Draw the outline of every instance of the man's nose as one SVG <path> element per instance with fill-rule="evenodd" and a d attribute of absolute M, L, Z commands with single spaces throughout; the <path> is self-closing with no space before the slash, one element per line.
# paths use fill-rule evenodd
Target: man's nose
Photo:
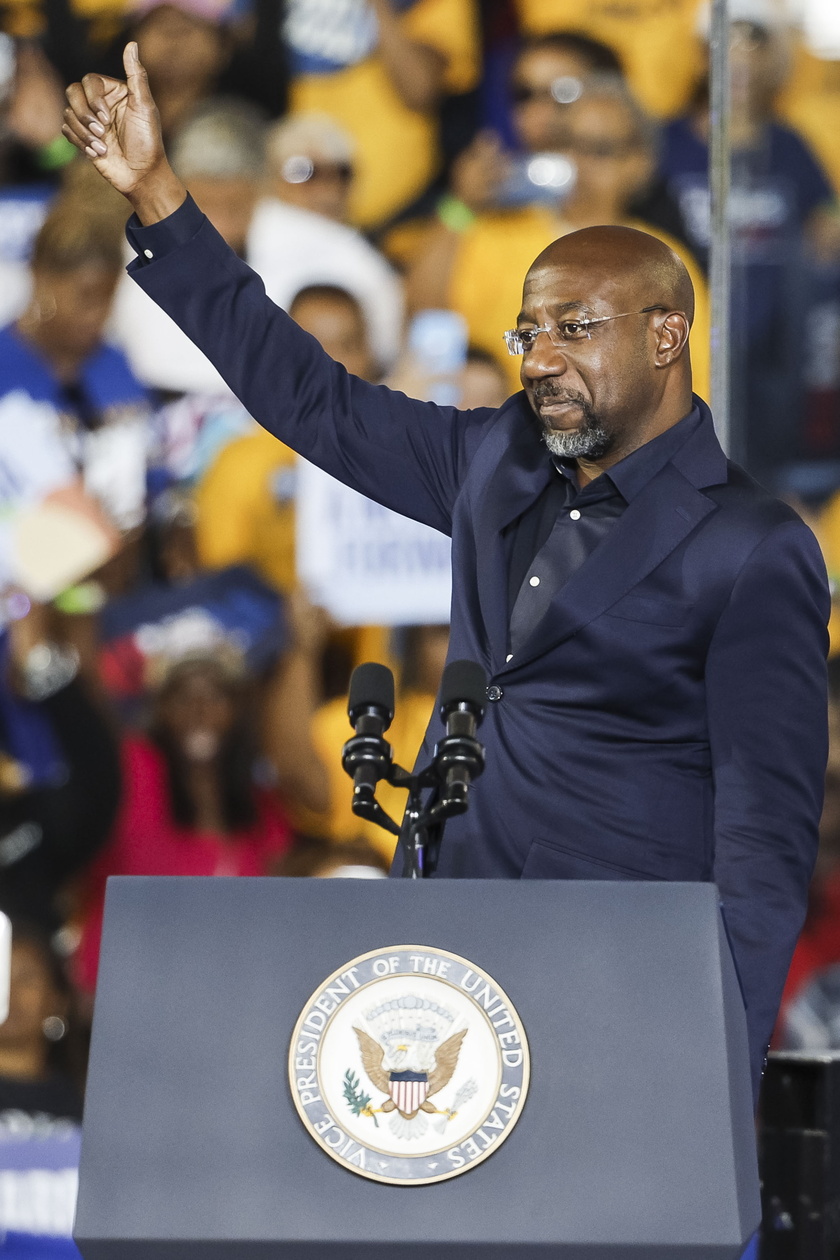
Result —
<path fill-rule="evenodd" d="M 536 340 L 532 350 L 523 355 L 521 374 L 523 381 L 535 381 L 546 377 L 563 375 L 567 369 L 568 364 L 562 349 L 554 344 L 547 334 L 542 334 Z"/>

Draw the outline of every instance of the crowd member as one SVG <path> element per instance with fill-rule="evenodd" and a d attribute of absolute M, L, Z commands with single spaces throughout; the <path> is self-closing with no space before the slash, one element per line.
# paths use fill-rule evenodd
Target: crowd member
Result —
<path fill-rule="evenodd" d="M 249 711 L 244 679 L 225 653 L 187 656 L 172 665 L 153 699 L 153 714 L 148 736 L 125 739 L 123 759 L 123 796 L 112 839 L 91 869 L 88 892 L 90 901 L 78 955 L 78 980 L 90 992 L 95 981 L 106 879 L 111 875 L 261 875 L 291 842 L 290 828 L 276 791 L 259 785 L 254 778 L 257 753 L 254 717 Z"/>
<path fill-rule="evenodd" d="M 264 281 L 269 297 L 286 310 L 298 291 L 311 284 L 329 284 L 348 290 L 361 304 L 382 367 L 390 367 L 399 349 L 403 320 L 403 299 L 400 281 L 382 255 L 359 232 L 348 225 L 349 203 L 354 177 L 354 147 L 349 135 L 326 115 L 299 113 L 272 125 L 266 144 L 266 195 L 259 201 L 248 232 L 247 259 Z"/>
<path fill-rule="evenodd" d="M 38 45 L 14 40 L 0 32 L 0 324 L 17 317 L 25 306 L 29 293 L 27 266 L 34 238 L 44 219 L 62 170 L 75 157 L 61 133 L 63 98 L 60 81 Z"/>
<path fill-rule="evenodd" d="M 237 100 L 212 100 L 197 109 L 175 135 L 172 152 L 181 176 L 204 200 L 214 225 L 237 252 L 244 256 L 248 229 L 261 185 L 264 166 L 264 123 L 255 108 Z M 123 275 L 117 294 L 111 328 L 112 335 L 127 354 L 138 377 L 148 385 L 166 392 L 196 394 L 202 396 L 188 404 L 194 429 L 189 440 L 190 451 L 201 430 L 212 422 L 217 430 L 241 432 L 248 427 L 247 417 L 230 400 L 229 391 L 215 370 L 182 332 Z M 171 425 L 173 436 L 164 433 L 164 462 L 171 460 L 175 471 L 180 473 L 187 457 L 180 449 L 170 456 L 169 445 L 183 443 L 184 416 L 179 411 L 164 421 L 166 431 Z"/>
<path fill-rule="evenodd" d="M 793 52 L 791 73 L 776 102 L 780 115 L 809 144 L 831 180 L 836 193 L 840 196 L 840 130 L 833 124 L 840 111 L 840 58 L 837 47 L 814 49 L 810 41 L 800 32 L 793 35 Z"/>
<path fill-rule="evenodd" d="M 122 265 L 122 244 L 111 219 L 89 212 L 82 214 L 74 202 L 58 201 L 36 237 L 31 267 L 33 293 L 20 319 L 0 330 L 0 403 L 8 421 L 13 412 L 23 432 L 48 431 L 50 443 L 71 469 L 79 469 L 87 491 L 101 503 L 114 523 L 125 531 L 138 525 L 144 516 L 150 416 L 147 395 L 121 352 L 103 340 L 104 331 Z M 27 485 L 16 486 L 16 498 L 26 498 Z M 42 469 L 32 467 L 32 480 L 36 482 Z"/>
<path fill-rule="evenodd" d="M 295 453 L 256 425 L 253 432 L 232 442 L 222 450 L 199 483 L 196 491 L 198 552 L 202 563 L 212 568 L 248 563 L 278 589 L 288 593 L 295 586 Z M 290 305 L 290 313 L 299 325 L 315 337 L 331 357 L 365 380 L 376 380 L 378 373 L 362 310 L 350 292 L 333 286 L 317 285 L 302 290 Z"/>
<path fill-rule="evenodd" d="M 507 377 L 496 358 L 485 351 L 473 346 L 468 346 L 465 365 L 460 374 L 460 407 L 465 410 L 487 407 L 495 408 L 500 406 L 509 393 Z"/>
<path fill-rule="evenodd" d="M 733 21 L 731 44 L 732 97 L 730 131 L 733 150 L 731 201 L 735 238 L 734 345 L 743 370 L 736 371 L 733 401 L 743 416 L 745 440 L 736 455 L 761 475 L 799 453 L 803 389 L 802 369 L 809 297 L 806 246 L 824 262 L 840 256 L 840 223 L 835 214 L 835 194 L 825 174 L 802 138 L 775 118 L 774 101 L 787 72 L 786 31 L 768 8 L 742 0 L 731 10 L 735 19 L 741 11 L 750 19 Z M 710 246 L 709 119 L 708 84 L 701 82 L 690 112 L 664 129 L 660 156 L 661 168 L 682 208 L 691 246 L 705 264 Z"/>
<path fill-rule="evenodd" d="M 28 613 L 11 621 L 2 648 L 4 664 L 0 685 L 0 909 L 11 917 L 29 921 L 51 935 L 61 928 L 71 908 L 60 900 L 72 877 L 79 875 L 105 843 L 117 811 L 120 787 L 119 762 L 115 736 L 79 674 L 78 658 L 52 636 L 48 609 L 34 604 Z"/>
<path fill-rule="evenodd" d="M 43 1126 L 45 1121 L 58 1120 L 82 1123 L 82 1094 L 76 1074 L 78 1067 L 68 1046 L 75 1034 L 72 990 L 62 963 L 52 948 L 47 937 L 24 921 L 14 921 L 13 928 L 9 1017 L 0 1026 L 0 1131 L 6 1119 L 19 1126 L 21 1113 Z"/>
<path fill-rule="evenodd" d="M 581 80 L 592 74 L 622 74 L 619 58 L 605 45 L 574 33 L 532 37 L 519 46 L 509 72 L 501 76 L 497 96 L 504 97 L 504 109 L 494 101 L 495 129 L 483 129 L 454 161 L 448 191 L 437 202 L 436 219 L 453 232 L 463 231 L 472 221 L 475 211 L 509 199 L 507 186 L 514 165 L 505 144 L 512 145 L 519 155 L 556 152 L 565 146 L 568 103 L 578 92 Z M 446 242 L 449 238 L 438 225 L 409 220 L 388 233 L 385 243 L 389 253 L 410 276 L 410 305 L 416 310 L 433 305 L 438 299 L 438 269 L 447 265 Z M 523 199 L 521 188 L 512 195 L 516 205 Z M 418 267 L 417 258 L 426 258 Z M 536 197 L 536 187 L 529 189 Z"/>
<path fill-rule="evenodd" d="M 283 615 L 280 597 L 250 569 L 238 565 L 207 571 L 199 565 L 195 535 L 195 506 L 189 493 L 171 488 L 159 494 L 152 502 L 134 580 L 127 583 L 121 593 L 107 602 L 97 621 L 96 659 L 98 678 L 125 727 L 138 729 L 145 723 L 148 694 L 169 666 L 187 653 L 224 651 L 235 655 L 252 677 L 263 677 L 275 664 L 284 642 Z"/>
<path fill-rule="evenodd" d="M 261 428 L 230 443 L 219 454 L 196 488 L 198 554 L 202 563 L 212 568 L 247 563 L 282 592 L 289 593 L 295 585 L 295 454 Z M 377 380 L 379 375 L 360 306 L 349 293 L 336 287 L 319 285 L 303 289 L 291 304 L 290 313 L 300 326 L 313 335 L 331 357 L 365 380 Z M 468 408 L 500 405 L 507 393 L 507 379 L 494 358 L 477 349 L 470 349 L 460 377 L 461 406 Z M 423 381 L 411 379 L 417 393 L 422 393 Z M 404 385 L 402 379 L 391 382 L 397 387 Z"/>
<path fill-rule="evenodd" d="M 138 41 L 157 100 L 164 132 L 170 139 L 215 92 L 233 50 L 233 42 L 228 26 L 230 4 L 223 0 L 136 0 L 128 6 L 131 36 Z"/>
<path fill-rule="evenodd" d="M 559 150 L 565 146 L 568 105 L 574 98 L 580 81 L 592 75 L 623 75 L 622 64 L 612 49 L 605 44 L 575 33 L 554 33 L 525 39 L 520 47 L 512 69 L 510 88 L 513 129 L 521 150 L 530 153 Z"/>
<path fill-rule="evenodd" d="M 689 95 L 698 70 L 700 52 L 695 35 L 695 21 L 703 0 L 673 0 L 665 6 L 658 0 L 627 0 L 619 6 L 610 0 L 515 0 L 522 28 L 526 34 L 579 33 L 602 42 L 615 50 L 625 69 L 634 94 L 650 113 L 658 117 L 667 117 L 679 112 Z"/>
<path fill-rule="evenodd" d="M 583 81 L 581 95 L 564 111 L 564 149 L 574 161 L 577 176 L 570 192 L 555 203 L 533 203 L 510 209 L 493 207 L 497 186 L 464 164 L 454 191 L 469 213 L 459 221 L 441 222 L 418 260 L 408 287 L 412 305 L 450 306 L 466 318 L 472 342 L 498 357 L 508 370 L 511 392 L 519 386 L 517 361 L 506 355 L 498 330 L 514 324 L 521 297 L 521 278 L 533 258 L 551 241 L 579 228 L 604 224 L 631 226 L 653 233 L 676 250 L 685 263 L 695 288 L 696 312 L 691 340 L 696 392 L 707 396 L 709 377 L 709 316 L 706 284 L 691 254 L 667 233 L 632 213 L 633 204 L 650 183 L 655 169 L 655 138 L 651 123 L 617 76 L 592 76 Z"/>
<path fill-rule="evenodd" d="M 438 162 L 438 110 L 446 93 L 462 93 L 475 86 L 478 73 L 478 32 L 474 0 L 412 0 L 402 5 L 390 0 L 367 0 L 350 6 L 341 0 L 290 0 L 285 19 L 285 34 L 291 56 L 291 104 L 294 112 L 318 111 L 333 117 L 353 136 L 357 177 L 352 190 L 350 213 L 352 222 L 366 230 L 385 223 L 420 194 L 435 173 Z"/>
<path fill-rule="evenodd" d="M 296 586 L 295 533 L 296 455 L 289 449 L 256 425 L 253 432 L 230 443 L 219 454 L 196 488 L 196 535 L 200 562 L 212 570 L 245 564 L 288 597 Z M 380 376 L 361 306 L 349 292 L 332 286 L 316 285 L 302 290 L 291 304 L 290 313 L 303 329 L 315 337 L 331 357 L 365 379 L 374 380 Z M 381 656 L 388 646 L 381 627 L 363 626 L 343 631 L 333 628 L 316 649 L 320 668 L 326 673 L 329 694 L 346 691 L 352 664 Z M 287 796 L 299 807 L 299 815 L 308 827 L 309 811 L 323 807 L 313 804 L 307 768 L 298 766 L 293 772 L 286 769 L 282 775 Z M 294 730 L 290 730 L 273 743 L 292 754 L 295 740 Z"/>
<path fill-rule="evenodd" d="M 325 113 L 297 113 L 274 124 L 267 140 L 267 184 L 276 199 L 284 203 L 343 224 L 349 221 L 350 196 L 354 175 L 355 146 L 349 134 Z"/>
<path fill-rule="evenodd" d="M 75 158 L 61 133 L 64 100 L 60 79 L 41 48 L 35 41 L 14 40 L 6 34 L 0 34 L 0 183 L 0 187 L 38 185 L 55 181 L 62 168 Z"/>

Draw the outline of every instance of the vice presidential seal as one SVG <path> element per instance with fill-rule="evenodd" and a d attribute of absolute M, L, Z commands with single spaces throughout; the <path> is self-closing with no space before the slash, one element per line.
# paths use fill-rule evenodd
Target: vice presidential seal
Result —
<path fill-rule="evenodd" d="M 530 1065 L 526 1035 L 518 1015 L 504 991 L 482 969 L 453 953 L 426 946 L 400 945 L 357 956 L 330 976 L 308 1000 L 294 1030 L 289 1057 L 290 1084 L 296 1108 L 309 1134 L 333 1159 L 359 1175 L 393 1184 L 421 1185 L 457 1176 L 485 1160 L 507 1137 L 519 1118 L 527 1094 Z"/>

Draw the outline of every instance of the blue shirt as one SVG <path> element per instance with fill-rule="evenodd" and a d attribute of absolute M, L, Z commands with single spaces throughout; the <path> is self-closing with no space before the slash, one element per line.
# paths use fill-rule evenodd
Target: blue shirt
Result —
<path fill-rule="evenodd" d="M 96 419 L 113 407 L 144 405 L 148 400 L 147 392 L 134 375 L 124 354 L 113 346 L 103 343 L 83 362 L 74 388 L 69 391 L 55 375 L 51 366 L 28 341 L 19 334 L 14 323 L 0 329 L 0 397 L 14 390 L 24 390 L 34 401 L 48 403 L 64 414 L 70 414 L 86 427 L 96 427 Z"/>

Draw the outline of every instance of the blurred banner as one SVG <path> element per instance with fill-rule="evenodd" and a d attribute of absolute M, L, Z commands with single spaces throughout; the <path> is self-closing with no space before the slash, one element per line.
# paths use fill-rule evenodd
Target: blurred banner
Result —
<path fill-rule="evenodd" d="M 55 1260 L 80 1256 L 71 1237 L 78 1186 L 78 1168 L 81 1134 L 78 1126 L 68 1121 L 18 1112 L 4 1112 L 0 1117 L 0 1254 L 10 1259 Z"/>
<path fill-rule="evenodd" d="M 450 539 L 434 530 L 390 511 L 343 485 L 306 462 L 299 461 L 297 479 L 296 540 L 298 574 L 313 600 L 344 625 L 378 624 L 383 625 L 440 624 L 449 621 L 451 588 Z"/>

